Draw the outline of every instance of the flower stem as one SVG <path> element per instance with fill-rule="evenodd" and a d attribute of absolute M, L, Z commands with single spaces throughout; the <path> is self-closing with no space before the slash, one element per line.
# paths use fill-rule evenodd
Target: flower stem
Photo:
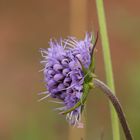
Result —
<path fill-rule="evenodd" d="M 105 16 L 103 1 L 104 0 L 96 0 L 96 4 L 98 16 L 99 24 L 100 28 L 101 40 L 103 48 L 103 53 L 105 68 L 107 83 L 107 84 L 115 94 L 115 89 L 113 76 L 111 60 L 109 45 L 108 37 L 107 32 Z M 111 104 L 110 106 L 111 116 L 112 124 L 113 140 L 120 140 L 119 125 L 117 115 L 113 107 L 112 106 Z"/>
<path fill-rule="evenodd" d="M 131 140 L 133 139 L 131 133 L 131 132 L 126 120 L 125 115 L 123 112 L 121 105 L 118 99 L 117 98 L 109 88 L 101 81 L 95 78 L 94 81 L 94 85 L 99 88 L 102 89 L 106 96 L 109 98 L 113 105 L 116 110 L 117 113 L 121 124 L 126 137 L 126 140 Z"/>

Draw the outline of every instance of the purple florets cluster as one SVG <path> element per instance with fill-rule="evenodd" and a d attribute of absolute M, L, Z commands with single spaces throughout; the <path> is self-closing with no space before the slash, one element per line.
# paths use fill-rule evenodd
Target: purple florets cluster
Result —
<path fill-rule="evenodd" d="M 46 85 L 47 89 L 48 89 L 47 96 L 51 96 L 52 98 L 56 98 L 62 101 L 62 102 L 64 106 L 60 108 L 57 108 L 62 111 L 63 111 L 67 110 L 71 108 L 78 102 L 79 102 L 82 96 L 83 91 L 84 73 L 83 74 L 81 63 L 86 68 L 88 68 L 91 62 L 91 55 L 90 57 L 92 46 L 91 41 L 92 37 L 90 34 L 86 34 L 86 36 L 84 40 L 80 40 L 80 41 L 75 38 L 72 37 L 68 37 L 68 39 L 60 40 L 59 42 L 51 40 L 49 44 L 51 46 L 47 50 L 41 49 L 41 52 L 44 59 L 44 60 L 41 62 L 45 64 L 44 72 Z M 71 125 L 77 125 L 77 127 L 80 123 L 80 121 L 82 106 L 81 106 L 67 114 L 67 119 Z"/>

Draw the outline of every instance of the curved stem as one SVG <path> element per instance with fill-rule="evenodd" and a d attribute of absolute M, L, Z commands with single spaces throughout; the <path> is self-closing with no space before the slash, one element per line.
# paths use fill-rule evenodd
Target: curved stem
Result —
<path fill-rule="evenodd" d="M 113 105 L 118 115 L 118 117 L 122 126 L 124 132 L 126 137 L 126 140 L 133 140 L 131 132 L 126 120 L 125 115 L 123 112 L 121 105 L 118 99 L 106 85 L 101 81 L 95 78 L 94 81 L 94 85 L 102 90 L 108 98 L 109 98 Z"/>

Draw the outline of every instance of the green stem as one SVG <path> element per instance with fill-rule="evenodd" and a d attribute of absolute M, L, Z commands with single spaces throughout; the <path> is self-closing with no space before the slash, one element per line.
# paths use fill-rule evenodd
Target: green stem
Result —
<path fill-rule="evenodd" d="M 107 33 L 106 22 L 104 9 L 103 0 L 96 0 L 97 11 L 98 15 L 99 24 L 100 28 L 101 40 L 103 49 L 103 53 L 105 68 L 107 83 L 107 84 L 111 89 L 113 92 L 114 93 L 115 93 L 115 89 L 113 76 L 111 60 L 109 45 L 108 37 Z M 119 125 L 117 115 L 112 105 L 110 103 L 111 116 L 112 124 L 113 140 L 120 140 Z"/>

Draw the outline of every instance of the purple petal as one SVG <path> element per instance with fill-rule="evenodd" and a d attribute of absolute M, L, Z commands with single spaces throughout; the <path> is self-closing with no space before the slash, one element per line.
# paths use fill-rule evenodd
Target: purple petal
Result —
<path fill-rule="evenodd" d="M 57 90 L 61 90 L 65 88 L 64 84 L 60 83 L 57 88 L 59 89 Z"/>
<path fill-rule="evenodd" d="M 65 68 L 65 70 L 64 68 L 62 72 L 65 77 L 70 71 L 70 69 L 69 68 Z"/>
<path fill-rule="evenodd" d="M 55 71 L 53 70 L 48 70 L 48 74 L 53 75 L 55 74 Z"/>
<path fill-rule="evenodd" d="M 81 92 L 76 92 L 76 96 L 79 100 L 81 98 L 82 94 Z"/>
<path fill-rule="evenodd" d="M 75 88 L 77 91 L 81 91 L 83 88 L 83 86 L 81 85 L 77 85 L 79 86 L 75 86 Z"/>
<path fill-rule="evenodd" d="M 69 60 L 68 59 L 64 59 L 60 62 L 65 66 L 67 66 L 69 62 Z"/>
<path fill-rule="evenodd" d="M 71 81 L 71 79 L 69 78 L 65 78 L 63 82 L 65 86 L 69 86 Z"/>
<path fill-rule="evenodd" d="M 66 96 L 66 92 L 64 91 L 65 92 L 61 92 L 60 98 L 64 100 Z"/>
<path fill-rule="evenodd" d="M 51 93 L 56 94 L 58 91 L 58 89 L 53 89 L 52 88 Z"/>
<path fill-rule="evenodd" d="M 65 77 L 61 74 L 57 74 L 53 77 L 55 81 L 59 81 L 63 79 Z"/>
<path fill-rule="evenodd" d="M 52 87 L 56 85 L 56 81 L 55 81 L 51 79 L 52 80 L 49 80 L 47 84 L 48 84 L 48 87 Z"/>
<path fill-rule="evenodd" d="M 54 70 L 57 71 L 62 70 L 63 69 L 62 65 L 58 64 L 55 64 L 53 67 Z"/>
<path fill-rule="evenodd" d="M 72 69 L 76 68 L 75 67 L 75 61 L 71 61 L 69 64 L 69 67 Z"/>
<path fill-rule="evenodd" d="M 80 62 L 82 62 L 82 58 L 81 54 L 77 54 L 76 56 Z"/>

